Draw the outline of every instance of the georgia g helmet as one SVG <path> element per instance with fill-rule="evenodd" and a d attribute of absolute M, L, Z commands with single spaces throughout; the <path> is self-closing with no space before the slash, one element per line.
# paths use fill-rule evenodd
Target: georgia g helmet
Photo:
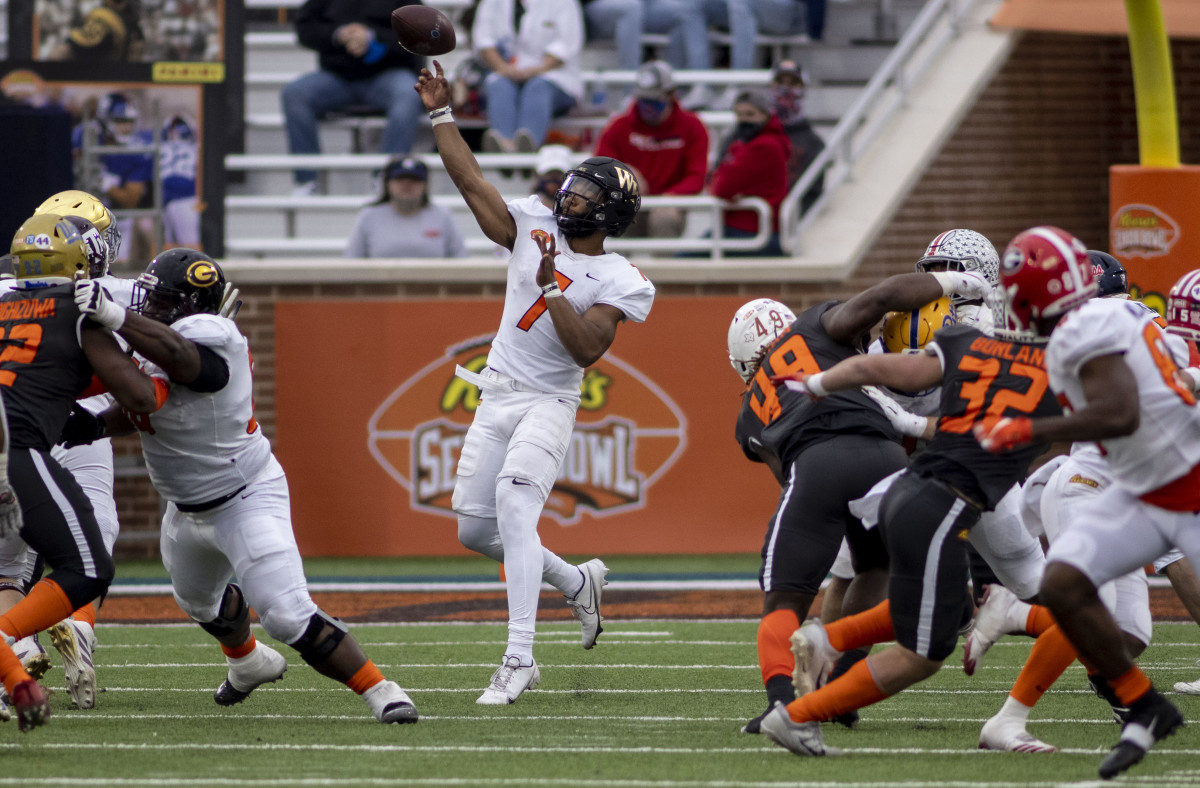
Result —
<path fill-rule="evenodd" d="M 1038 226 L 1022 232 L 1012 239 L 1005 251 L 1001 264 L 1001 286 L 1004 292 L 1008 313 L 1017 330 L 1036 329 L 1036 320 L 1058 317 L 1095 295 L 1098 289 L 1086 248 L 1080 240 L 1060 228 L 1049 226 Z"/>
<path fill-rule="evenodd" d="M 204 313 L 217 315 L 223 295 L 226 279 L 218 264 L 209 256 L 198 250 L 180 247 L 167 250 L 155 257 L 135 282 L 131 308 L 147 317 L 169 325 L 186 316 Z"/>
<path fill-rule="evenodd" d="M 932 240 L 915 266 L 916 272 L 934 272 L 944 270 L 977 272 L 994 288 L 999 284 L 999 258 L 995 248 L 987 238 L 976 231 L 960 228 L 943 232 Z M 955 301 L 962 300 L 956 296 Z"/>
<path fill-rule="evenodd" d="M 91 270 L 90 277 L 95 278 L 106 275 L 118 255 L 122 240 L 116 219 L 103 202 L 88 192 L 77 190 L 67 190 L 55 194 L 46 200 L 35 210 L 35 214 L 51 214 L 59 216 L 79 216 L 91 222 L 100 233 L 107 247 L 107 253 L 102 265 Z"/>
<path fill-rule="evenodd" d="M 938 330 L 957 322 L 949 296 L 944 296 L 916 310 L 889 313 L 885 318 L 881 335 L 884 347 L 889 353 L 916 353 L 922 350 Z"/>
<path fill-rule="evenodd" d="M 769 298 L 761 298 L 746 303 L 737 310 L 728 330 L 727 341 L 730 362 L 735 370 L 747 385 L 755 374 L 767 349 L 796 319 L 795 314 L 785 305 Z"/>
<path fill-rule="evenodd" d="M 1166 311 L 1167 331 L 1193 341 L 1200 341 L 1200 268 L 1186 273 L 1172 286 L 1168 294 Z"/>
<path fill-rule="evenodd" d="M 81 221 L 94 233 L 95 229 L 87 220 L 76 217 L 68 218 L 49 214 L 31 216 L 18 228 L 10 248 L 17 288 L 29 289 L 73 283 L 77 279 L 87 277 L 89 268 L 88 247 L 77 225 Z"/>
<path fill-rule="evenodd" d="M 567 237 L 585 236 L 603 230 L 612 238 L 623 234 L 633 222 L 641 204 L 639 183 L 632 170 L 620 161 L 609 157 L 591 157 L 567 172 L 555 200 L 554 213 L 559 227 Z M 567 212 L 567 198 L 572 195 L 583 200 L 587 206 L 587 211 L 580 215 Z"/>
<path fill-rule="evenodd" d="M 1087 250 L 1088 259 L 1098 286 L 1097 297 L 1123 296 L 1128 297 L 1128 286 L 1126 270 L 1119 260 L 1105 252 L 1097 250 Z"/>

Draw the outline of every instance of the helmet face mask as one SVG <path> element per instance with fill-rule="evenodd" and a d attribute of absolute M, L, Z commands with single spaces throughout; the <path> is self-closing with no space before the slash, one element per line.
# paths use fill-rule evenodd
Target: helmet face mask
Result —
<path fill-rule="evenodd" d="M 947 326 L 957 324 L 953 305 L 949 296 L 944 296 L 918 309 L 906 312 L 891 312 L 885 317 L 881 336 L 884 347 L 888 352 L 909 354 L 918 353 L 933 339 L 936 332 Z"/>
<path fill-rule="evenodd" d="M 757 371 L 768 348 L 786 331 L 796 318 L 792 310 L 785 305 L 772 299 L 760 298 L 747 303 L 738 309 L 728 330 L 727 343 L 731 365 L 747 385 Z"/>
<path fill-rule="evenodd" d="M 592 157 L 568 171 L 555 200 L 554 214 L 560 229 L 567 238 L 585 237 L 602 230 L 613 238 L 623 234 L 633 222 L 640 207 L 640 190 L 637 179 L 627 166 L 609 157 Z M 581 213 L 574 209 L 582 200 L 587 210 Z"/>
<path fill-rule="evenodd" d="M 1168 294 L 1166 316 L 1168 325 L 1167 331 L 1193 341 L 1200 341 L 1200 269 L 1188 272 L 1173 285 Z"/>
<path fill-rule="evenodd" d="M 78 279 L 87 277 L 89 264 L 87 246 L 76 224 L 81 223 L 94 233 L 95 229 L 87 220 L 75 217 L 76 222 L 60 216 L 44 214 L 31 216 L 17 230 L 10 249 L 13 259 L 13 268 L 18 287 L 24 289 L 40 288 L 72 283 Z"/>
<path fill-rule="evenodd" d="M 225 277 L 219 266 L 210 257 L 196 250 L 184 248 L 174 248 L 163 252 L 153 260 L 135 282 L 131 308 L 146 317 L 169 325 L 182 318 L 195 314 L 217 314 L 224 293 Z"/>
<path fill-rule="evenodd" d="M 101 265 L 92 266 L 89 272 L 91 279 L 106 275 L 119 254 L 122 238 L 115 218 L 106 206 L 99 199 L 87 192 L 79 190 L 66 190 L 53 195 L 41 204 L 35 211 L 35 215 L 48 214 L 59 216 L 79 216 L 91 222 L 104 240 L 107 250 L 106 258 Z"/>
<path fill-rule="evenodd" d="M 994 289 L 999 283 L 999 257 L 994 247 L 986 237 L 976 231 L 965 229 L 953 229 L 940 234 L 931 241 L 922 257 L 917 261 L 915 268 L 917 272 L 954 271 L 980 273 Z M 954 303 L 962 303 L 961 297 L 954 295 Z"/>
<path fill-rule="evenodd" d="M 1001 266 L 1001 281 L 1009 317 L 1017 330 L 1026 331 L 1032 330 L 1041 336 L 1049 333 L 1038 327 L 1039 322 L 1059 317 L 1095 295 L 1098 290 L 1086 249 L 1081 241 L 1065 231 L 1053 226 L 1039 226 L 1026 231 L 1015 237 L 1006 249 Z"/>

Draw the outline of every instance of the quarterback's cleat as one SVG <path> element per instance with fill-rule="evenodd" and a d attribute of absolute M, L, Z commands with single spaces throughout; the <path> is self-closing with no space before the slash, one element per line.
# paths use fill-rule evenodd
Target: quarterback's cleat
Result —
<path fill-rule="evenodd" d="M 820 723 L 815 721 L 800 723 L 792 721 L 784 704 L 777 701 L 768 715 L 761 722 L 761 733 L 775 743 L 798 755 L 805 756 L 815 756 L 838 755 L 840 751 L 825 746 Z"/>
<path fill-rule="evenodd" d="M 45 649 L 41 646 L 36 633 L 17 641 L 12 645 L 12 649 L 21 662 L 24 669 L 34 680 L 40 680 L 50 668 L 51 664 Z"/>
<path fill-rule="evenodd" d="M 377 683 L 361 695 L 375 717 L 380 723 L 414 723 L 418 721 L 418 713 L 410 697 L 396 682 L 387 680 Z"/>
<path fill-rule="evenodd" d="M 1129 715 L 1118 742 L 1102 762 L 1099 768 L 1099 776 L 1104 779 L 1110 779 L 1137 764 L 1154 744 L 1173 734 L 1183 723 L 1183 717 L 1174 705 L 1152 688 L 1147 694 L 1131 705 Z"/>
<path fill-rule="evenodd" d="M 261 642 L 257 642 L 253 651 L 244 657 L 236 658 L 225 657 L 229 668 L 227 678 L 218 688 L 214 694 L 214 700 L 219 706 L 230 706 L 242 702 L 259 686 L 281 680 L 287 667 L 286 659 L 279 653 Z"/>
<path fill-rule="evenodd" d="M 23 680 L 14 687 L 11 701 L 17 717 L 19 730 L 25 732 L 32 728 L 46 724 L 51 714 L 46 691 L 35 680 Z"/>
<path fill-rule="evenodd" d="M 993 750 L 1028 753 L 1045 753 L 1056 752 L 1057 748 L 1038 739 L 1027 732 L 1023 722 L 998 715 L 986 721 L 981 730 L 978 748 L 984 750 Z"/>
<path fill-rule="evenodd" d="M 599 634 L 603 631 L 601 624 L 600 605 L 603 587 L 607 585 L 606 577 L 609 570 L 600 559 L 593 559 L 577 567 L 583 576 L 583 585 L 574 598 L 567 600 L 567 604 L 581 624 L 581 641 L 584 649 L 591 649 L 595 644 Z"/>
<path fill-rule="evenodd" d="M 540 671 L 532 657 L 529 665 L 521 665 L 518 656 L 505 655 L 502 665 L 492 675 L 489 685 L 476 701 L 477 705 L 505 705 L 513 703 L 527 689 L 534 689 L 540 684 Z"/>
<path fill-rule="evenodd" d="M 831 646 L 823 626 L 814 619 L 805 623 L 790 636 L 791 650 L 794 658 L 793 683 L 797 697 L 802 697 L 823 685 L 828 678 L 841 654 Z"/>
<path fill-rule="evenodd" d="M 963 651 L 963 666 L 965 674 L 971 677 L 981 664 L 987 652 L 1001 636 L 1005 634 L 1024 631 L 1024 620 L 1019 620 L 1020 600 L 1007 588 L 998 584 L 990 584 L 985 590 L 982 604 L 975 618 L 974 625 L 966 641 Z"/>
<path fill-rule="evenodd" d="M 94 631 L 90 624 L 68 618 L 48 629 L 52 644 L 62 657 L 67 691 L 73 707 L 81 709 L 90 709 L 95 707 L 96 697 L 96 677 L 92 655 L 96 645 Z"/>

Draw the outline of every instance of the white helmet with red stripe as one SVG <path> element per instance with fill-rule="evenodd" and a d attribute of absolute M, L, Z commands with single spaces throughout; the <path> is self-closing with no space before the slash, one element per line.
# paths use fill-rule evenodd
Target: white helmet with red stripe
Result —
<path fill-rule="evenodd" d="M 1188 272 L 1173 285 L 1168 294 L 1166 316 L 1169 332 L 1179 335 L 1191 340 L 1200 340 L 1200 269 Z"/>
<path fill-rule="evenodd" d="M 931 272 L 943 270 L 978 272 L 995 288 L 999 282 L 999 258 L 995 248 L 987 238 L 978 232 L 967 229 L 954 229 L 941 233 L 932 240 L 924 254 L 915 266 L 918 272 Z"/>
<path fill-rule="evenodd" d="M 796 318 L 792 310 L 780 302 L 765 297 L 747 303 L 738 309 L 728 331 L 727 340 L 730 362 L 737 373 L 748 384 L 757 371 L 767 348 L 786 331 Z"/>
<path fill-rule="evenodd" d="M 1097 294 L 1098 288 L 1085 246 L 1079 239 L 1057 227 L 1039 226 L 1022 232 L 1011 241 L 1005 251 L 1001 265 L 1001 285 L 1004 291 L 1008 314 L 1018 330 L 1036 329 L 1036 320 L 1058 317 Z"/>

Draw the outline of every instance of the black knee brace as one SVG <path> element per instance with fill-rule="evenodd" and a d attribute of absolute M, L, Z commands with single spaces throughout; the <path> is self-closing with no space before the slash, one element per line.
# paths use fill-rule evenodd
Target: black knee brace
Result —
<path fill-rule="evenodd" d="M 318 610 L 312 616 L 304 634 L 300 638 L 289 645 L 296 650 L 305 662 L 315 667 L 323 663 L 344 639 L 348 630 L 342 622 Z M 328 630 L 326 636 L 321 634 Z"/>
<path fill-rule="evenodd" d="M 245 626 L 249 615 L 249 609 L 240 588 L 235 584 L 230 583 L 226 586 L 222 600 L 218 610 L 218 616 L 209 622 L 198 622 L 201 628 L 217 639 L 234 634 Z"/>

